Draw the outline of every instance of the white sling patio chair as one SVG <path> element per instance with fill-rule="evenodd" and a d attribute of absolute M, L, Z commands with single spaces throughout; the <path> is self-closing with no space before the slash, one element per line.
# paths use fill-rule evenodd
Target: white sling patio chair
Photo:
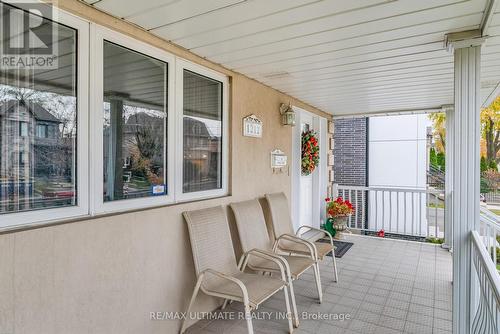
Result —
<path fill-rule="evenodd" d="M 273 245 L 268 233 L 263 212 L 258 200 L 255 199 L 246 201 L 230 204 L 235 216 L 238 233 L 243 251 L 246 252 L 256 249 L 261 250 L 272 255 L 276 255 L 273 251 Z M 294 314 L 294 322 L 296 327 L 299 327 L 299 322 L 292 280 L 298 279 L 300 275 L 310 268 L 317 266 L 317 262 L 314 258 L 314 252 L 311 246 L 302 240 L 298 239 L 293 241 L 310 249 L 310 257 L 283 255 L 279 257 L 286 269 Z M 266 273 L 275 273 L 280 271 L 275 263 L 257 258 L 248 258 L 247 263 L 249 268 L 255 271 Z M 320 277 L 317 275 L 317 271 L 314 267 L 314 270 L 320 303 L 322 298 Z"/>
<path fill-rule="evenodd" d="M 237 265 L 229 228 L 226 216 L 222 206 L 212 208 L 193 211 L 183 213 L 189 232 L 197 280 L 186 314 L 189 316 L 199 290 L 208 295 L 223 298 L 227 300 L 243 302 L 245 309 L 245 317 L 249 334 L 253 334 L 253 329 L 251 311 L 255 309 L 263 302 L 280 290 L 284 289 L 287 315 L 290 334 L 293 330 L 293 327 L 287 285 L 286 271 L 280 260 L 261 251 L 255 250 L 246 253 L 246 258 L 253 257 L 273 262 L 280 268 L 281 278 L 268 277 L 256 274 L 243 273 L 244 267 Z M 185 317 L 183 318 L 180 333 L 184 333 L 186 329 Z"/>
<path fill-rule="evenodd" d="M 266 194 L 265 196 L 271 212 L 273 230 L 274 230 L 275 241 L 274 248 L 290 254 L 308 254 L 309 250 L 303 246 L 296 243 L 291 243 L 286 239 L 290 236 L 300 237 L 300 233 L 305 229 L 309 230 L 313 230 L 319 233 L 322 233 L 322 237 L 326 237 L 329 241 L 328 243 L 318 242 L 310 242 L 315 246 L 316 258 L 318 260 L 322 260 L 331 250 L 333 261 L 332 260 L 334 281 L 338 283 L 338 276 L 335 255 L 335 248 L 332 236 L 329 232 L 305 225 L 300 227 L 294 235 L 292 222 L 287 199 L 284 193 L 280 192 L 281 193 Z"/>

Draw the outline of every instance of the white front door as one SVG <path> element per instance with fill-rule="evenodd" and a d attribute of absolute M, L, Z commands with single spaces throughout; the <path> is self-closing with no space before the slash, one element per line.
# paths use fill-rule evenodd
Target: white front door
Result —
<path fill-rule="evenodd" d="M 316 227 L 320 227 L 320 222 L 324 215 L 320 214 L 324 209 L 324 198 L 327 192 L 326 153 L 326 147 L 327 143 L 326 138 L 326 119 L 310 113 L 299 108 L 294 107 L 297 125 L 293 130 L 293 147 L 291 169 L 292 167 L 292 216 L 295 229 L 303 225 L 308 225 Z M 302 175 L 301 170 L 301 147 L 302 131 L 312 130 L 316 132 L 320 148 L 320 164 L 316 168 L 314 172 L 306 176 Z"/>
<path fill-rule="evenodd" d="M 299 220 L 300 226 L 305 225 L 311 225 L 313 222 L 313 178 L 317 172 L 316 171 L 308 175 L 300 175 L 300 216 Z M 313 124 L 313 119 L 312 115 L 305 113 L 301 115 L 301 120 L 300 125 L 301 129 L 301 133 L 312 130 L 315 130 Z"/>

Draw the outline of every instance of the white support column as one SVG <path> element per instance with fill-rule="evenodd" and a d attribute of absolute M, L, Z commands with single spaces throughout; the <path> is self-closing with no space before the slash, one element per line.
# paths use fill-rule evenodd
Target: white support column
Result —
<path fill-rule="evenodd" d="M 453 190 L 452 201 L 453 233 L 453 334 L 470 334 L 472 292 L 473 288 L 471 272 L 471 253 L 470 232 L 476 229 L 476 225 L 479 221 L 479 181 L 480 103 L 479 99 L 480 89 L 480 70 L 481 44 L 485 40 L 476 35 L 469 36 L 468 32 L 456 34 L 456 40 L 450 35 L 446 36 L 450 45 L 454 49 L 455 69 L 455 94 L 454 113 L 451 124 L 451 139 L 453 143 L 453 151 L 451 159 L 452 179 L 451 185 Z"/>
<path fill-rule="evenodd" d="M 453 186 L 452 188 L 453 174 L 452 164 L 453 158 L 453 149 L 454 145 L 453 142 L 454 130 L 453 126 L 454 107 L 450 105 L 448 106 L 443 106 L 442 108 L 446 115 L 446 122 L 445 127 L 446 131 L 445 150 L 445 154 L 446 158 L 445 163 L 445 198 L 444 237 L 444 243 L 442 244 L 442 248 L 452 251 L 453 239 Z"/>

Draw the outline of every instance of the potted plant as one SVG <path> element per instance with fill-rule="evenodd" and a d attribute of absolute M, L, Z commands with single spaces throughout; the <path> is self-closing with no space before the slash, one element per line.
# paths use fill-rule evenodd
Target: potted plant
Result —
<path fill-rule="evenodd" d="M 345 200 L 341 197 L 337 197 L 336 199 L 330 198 L 329 197 L 325 199 L 326 203 L 326 209 L 328 218 L 325 225 L 325 229 L 338 239 L 341 239 L 341 232 L 346 231 L 348 227 L 347 225 L 349 217 L 354 212 L 354 208 L 350 201 Z"/>

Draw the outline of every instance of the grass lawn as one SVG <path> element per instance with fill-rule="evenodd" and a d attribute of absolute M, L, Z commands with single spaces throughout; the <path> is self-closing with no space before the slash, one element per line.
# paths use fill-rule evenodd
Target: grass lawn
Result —
<path fill-rule="evenodd" d="M 496 215 L 500 215 L 500 209 L 490 209 L 490 211 L 496 214 Z"/>
<path fill-rule="evenodd" d="M 440 208 L 444 209 L 445 205 L 444 203 L 429 203 L 428 207 L 431 208 Z"/>

